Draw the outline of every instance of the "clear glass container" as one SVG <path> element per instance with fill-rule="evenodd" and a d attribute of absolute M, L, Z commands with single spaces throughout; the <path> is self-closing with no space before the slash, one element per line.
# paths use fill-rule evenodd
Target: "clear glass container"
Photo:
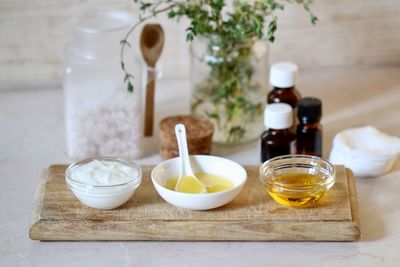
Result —
<path fill-rule="evenodd" d="M 327 161 L 315 156 L 301 155 L 286 155 L 273 158 L 263 163 L 260 169 L 260 181 L 266 186 L 266 190 L 274 200 L 283 205 L 293 207 L 303 207 L 312 206 L 318 202 L 335 183 L 335 170 L 333 165 Z"/>
<path fill-rule="evenodd" d="M 268 46 L 264 41 L 249 39 L 239 43 L 221 39 L 217 34 L 208 38 L 200 37 L 194 40 L 191 46 L 191 82 L 192 92 L 191 109 L 193 114 L 204 116 L 214 124 L 215 128 L 213 142 L 223 144 L 238 144 L 257 139 L 264 130 L 263 121 L 263 110 L 265 105 L 268 87 Z"/>
<path fill-rule="evenodd" d="M 90 158 L 72 164 L 66 169 L 65 176 L 66 183 L 68 187 L 83 204 L 90 207 L 100 209 L 113 209 L 119 207 L 129 200 L 140 185 L 142 180 L 142 172 L 140 166 L 130 161 L 118 158 L 99 157 L 97 158 Z M 117 162 L 134 170 L 135 175 L 128 181 L 123 183 L 110 185 L 96 185 L 84 183 L 73 179 L 72 176 L 73 172 L 81 166 L 90 162 L 95 161 L 93 160 L 112 162 Z"/>
<path fill-rule="evenodd" d="M 134 56 L 131 49 L 126 49 L 125 59 L 127 68 L 135 77 L 133 93 L 127 91 L 127 87 L 124 83 L 124 74 L 121 69 L 120 54 L 120 42 L 133 24 L 133 17 L 127 12 L 106 8 L 102 8 L 89 11 L 80 16 L 74 30 L 73 41 L 65 50 L 63 81 L 65 112 L 66 142 L 67 157 L 77 160 L 90 157 L 103 156 L 110 156 L 132 158 L 139 158 L 141 150 L 140 145 L 143 134 L 141 112 L 141 65 L 139 60 L 134 61 Z"/>

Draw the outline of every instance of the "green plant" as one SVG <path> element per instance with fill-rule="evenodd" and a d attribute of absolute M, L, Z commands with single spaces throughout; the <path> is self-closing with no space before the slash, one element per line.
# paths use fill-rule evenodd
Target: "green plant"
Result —
<path fill-rule="evenodd" d="M 156 1 L 134 0 L 135 3 L 140 5 L 140 9 L 139 20 L 132 27 L 121 42 L 121 50 L 120 54 L 121 62 L 121 67 L 125 74 L 124 79 L 128 86 L 129 91 L 133 90 L 132 80 L 135 78 L 129 73 L 125 67 L 124 58 L 124 51 L 127 46 L 130 47 L 128 39 L 132 32 L 143 22 L 162 13 L 167 13 L 169 19 L 178 19 L 185 17 L 189 19 L 190 24 L 186 31 L 186 40 L 191 41 L 197 36 L 215 34 L 222 35 L 227 42 L 234 42 L 253 37 L 273 42 L 275 38 L 275 33 L 277 29 L 277 17 L 274 13 L 275 10 L 283 10 L 286 4 L 296 3 L 304 6 L 305 10 L 309 12 L 311 22 L 315 25 L 317 18 L 310 10 L 309 6 L 312 4 L 313 0 L 255 0 L 251 1 L 241 0 L 233 0 L 233 10 L 227 10 L 226 1 L 222 0 L 191 0 L 187 1 L 177 0 L 160 0 Z M 266 33 L 264 30 L 265 21 L 269 18 L 268 27 Z"/>
<path fill-rule="evenodd" d="M 253 77 L 256 66 L 254 60 L 253 49 L 254 39 L 246 39 L 239 43 L 231 43 L 218 35 L 212 35 L 200 41 L 197 41 L 193 49 L 197 50 L 200 45 L 203 54 L 193 53 L 195 65 L 201 65 L 206 64 L 208 67 L 208 72 L 205 78 L 199 72 L 194 75 L 202 77 L 193 84 L 194 88 L 192 96 L 192 113 L 204 115 L 213 122 L 216 128 L 216 133 L 213 141 L 234 144 L 246 139 L 246 126 L 260 119 L 265 101 L 264 89 Z M 267 50 L 265 48 L 263 59 L 265 60 Z"/>
<path fill-rule="evenodd" d="M 134 89 L 132 84 L 133 76 L 126 70 L 124 62 L 124 49 L 130 45 L 127 39 L 137 26 L 148 19 L 156 16 L 161 13 L 167 13 L 168 18 L 178 20 L 184 17 L 189 19 L 189 25 L 186 30 L 186 41 L 192 41 L 197 37 L 208 37 L 210 41 L 207 48 L 209 54 L 216 58 L 220 57 L 221 61 L 212 61 L 206 62 L 210 69 L 208 79 L 196 85 L 201 93 L 193 98 L 192 111 L 196 110 L 204 101 L 211 101 L 216 109 L 204 113 L 220 129 L 227 129 L 227 143 L 237 143 L 246 133 L 245 124 L 250 121 L 254 114 L 262 112 L 262 104 L 248 101 L 245 96 L 245 91 L 257 88 L 257 84 L 252 83 L 253 69 L 251 62 L 253 44 L 257 40 L 274 41 L 277 28 L 277 17 L 274 12 L 278 10 L 283 10 L 286 4 L 298 3 L 302 5 L 309 14 L 312 23 L 316 24 L 317 18 L 311 11 L 309 7 L 313 0 L 255 0 L 251 1 L 239 0 L 228 1 L 220 0 L 194 0 L 190 1 L 172 0 L 146 1 L 142 0 L 133 1 L 140 6 L 140 15 L 139 20 L 130 30 L 121 42 L 121 65 L 129 91 Z M 204 97 L 208 93 L 212 95 L 211 100 Z M 216 52 L 213 48 L 217 42 L 219 48 Z M 231 2 L 231 6 L 227 6 L 227 2 Z M 221 113 L 225 114 L 223 119 Z"/>

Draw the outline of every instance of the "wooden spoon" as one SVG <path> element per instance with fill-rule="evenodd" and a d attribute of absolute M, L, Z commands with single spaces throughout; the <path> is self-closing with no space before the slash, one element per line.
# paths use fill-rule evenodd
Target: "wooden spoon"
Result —
<path fill-rule="evenodd" d="M 148 68 L 147 73 L 146 90 L 145 111 L 145 115 L 144 136 L 153 136 L 154 107 L 155 83 L 156 79 L 156 73 L 154 69 L 159 58 L 162 52 L 164 44 L 164 33 L 163 29 L 160 24 L 146 24 L 141 32 L 140 43 L 140 47 L 142 55 L 146 63 Z"/>

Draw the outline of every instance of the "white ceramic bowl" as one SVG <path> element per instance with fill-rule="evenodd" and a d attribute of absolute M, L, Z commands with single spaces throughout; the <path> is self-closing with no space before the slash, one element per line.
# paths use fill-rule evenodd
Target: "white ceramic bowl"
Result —
<path fill-rule="evenodd" d="M 142 181 L 142 174 L 140 166 L 129 161 L 117 158 L 107 157 L 94 158 L 86 159 L 70 165 L 65 172 L 66 183 L 69 188 L 80 201 L 86 206 L 104 210 L 117 208 L 129 200 Z M 91 185 L 74 180 L 71 176 L 72 172 L 81 165 L 96 159 L 96 160 L 115 161 L 132 168 L 136 171 L 136 175 L 127 182 L 121 184 L 111 185 Z"/>
<path fill-rule="evenodd" d="M 244 168 L 240 165 L 230 160 L 221 157 L 201 155 L 190 156 L 191 164 L 194 172 L 203 172 L 222 176 L 231 180 L 234 184 L 234 188 L 220 192 L 201 194 L 193 194 L 177 192 L 166 188 L 165 186 L 168 179 L 179 175 L 179 170 L 180 162 L 179 158 L 175 158 L 162 162 L 153 169 L 151 173 L 151 178 L 154 186 L 159 195 L 167 202 L 175 206 L 186 209 L 195 210 L 206 210 L 216 208 L 225 205 L 234 199 L 240 192 L 243 188 L 247 179 L 247 174 Z"/>

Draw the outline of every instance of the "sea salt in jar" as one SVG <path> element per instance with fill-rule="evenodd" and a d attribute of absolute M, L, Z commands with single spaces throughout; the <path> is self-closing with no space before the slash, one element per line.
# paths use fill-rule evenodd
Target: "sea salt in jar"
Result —
<path fill-rule="evenodd" d="M 65 50 L 63 86 L 65 103 L 66 147 L 68 157 L 77 160 L 90 157 L 107 156 L 130 158 L 136 158 L 140 156 L 140 145 L 142 137 L 141 98 L 140 81 L 141 73 L 139 60 L 133 65 L 133 54 L 131 49 L 126 49 L 125 60 L 126 66 L 135 77 L 134 84 L 135 88 L 134 92 L 128 92 L 127 87 L 124 83 L 124 74 L 121 69 L 120 54 L 120 42 L 133 23 L 133 19 L 130 13 L 111 9 L 103 8 L 89 11 L 85 13 L 78 19 L 72 44 Z"/>

